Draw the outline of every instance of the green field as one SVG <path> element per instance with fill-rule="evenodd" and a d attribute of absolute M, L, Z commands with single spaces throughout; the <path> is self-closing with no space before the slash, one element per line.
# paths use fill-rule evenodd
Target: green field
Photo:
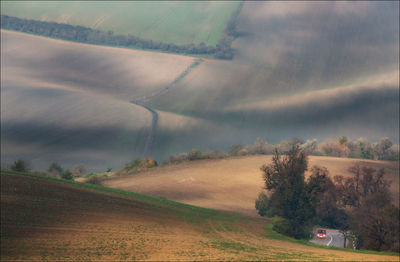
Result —
<path fill-rule="evenodd" d="M 203 42 L 207 45 L 216 45 L 221 38 L 223 30 L 229 18 L 238 6 L 240 2 L 227 2 L 223 1 L 199 2 L 195 1 L 181 2 L 159 1 L 56 1 L 1 1 L 1 14 L 22 18 L 79 25 L 121 34 L 131 34 L 142 38 L 169 43 L 180 44 L 199 43 Z"/>

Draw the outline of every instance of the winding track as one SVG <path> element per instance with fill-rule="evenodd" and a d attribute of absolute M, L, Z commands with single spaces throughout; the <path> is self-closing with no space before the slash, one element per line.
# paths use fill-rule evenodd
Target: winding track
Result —
<path fill-rule="evenodd" d="M 147 96 L 140 97 L 131 101 L 134 104 L 140 106 L 149 111 L 152 115 L 152 123 L 151 128 L 147 136 L 143 152 L 143 157 L 149 157 L 151 154 L 151 150 L 154 140 L 156 132 L 158 120 L 159 117 L 157 112 L 153 109 L 144 103 L 149 101 L 153 98 L 160 95 L 164 94 L 169 91 L 169 89 L 173 87 L 180 81 L 185 77 L 196 67 L 204 60 L 200 59 L 195 59 L 193 63 L 188 66 L 184 71 L 169 84 L 160 90 L 151 94 Z"/>
<path fill-rule="evenodd" d="M 146 139 L 146 140 L 143 152 L 143 156 L 145 157 L 149 157 L 150 155 L 151 150 L 155 135 L 158 121 L 158 113 L 150 107 L 137 101 L 131 101 L 131 103 L 141 106 L 147 110 L 152 114 L 152 123 L 151 128 Z"/>

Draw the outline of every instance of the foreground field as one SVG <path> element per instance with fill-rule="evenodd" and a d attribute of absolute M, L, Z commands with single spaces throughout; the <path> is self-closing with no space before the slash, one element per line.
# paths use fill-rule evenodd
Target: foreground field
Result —
<path fill-rule="evenodd" d="M 298 244 L 269 239 L 265 229 L 267 221 L 263 219 L 246 217 L 220 211 L 205 209 L 151 197 L 84 184 L 2 172 L 1 177 L 1 261 L 24 260 L 170 260 L 328 260 L 398 261 L 398 256 L 387 256 L 349 252 L 311 247 Z"/>
<path fill-rule="evenodd" d="M 231 211 L 253 216 L 258 216 L 254 207 L 254 202 L 264 185 L 261 174 L 260 167 L 271 162 L 271 156 L 260 156 L 239 157 L 219 160 L 211 160 L 195 161 L 152 169 L 145 172 L 129 176 L 113 178 L 104 182 L 106 186 L 159 197 L 204 207 Z M 309 161 L 309 170 L 313 165 L 325 166 L 329 171 L 331 177 L 338 175 L 349 176 L 348 167 L 359 161 L 363 164 L 377 168 L 385 168 L 387 179 L 392 180 L 391 188 L 394 201 L 399 204 L 399 162 L 363 160 L 329 157 L 310 156 Z"/>

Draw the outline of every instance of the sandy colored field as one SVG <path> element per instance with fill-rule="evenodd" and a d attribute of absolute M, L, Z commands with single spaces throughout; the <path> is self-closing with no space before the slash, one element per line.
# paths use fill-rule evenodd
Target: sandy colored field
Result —
<path fill-rule="evenodd" d="M 1 173 L 1 261 L 24 260 L 141 260 L 160 261 L 173 260 L 242 260 L 330 260 L 397 261 L 399 256 L 384 256 L 315 248 L 266 238 L 265 226 L 267 222 L 263 219 L 240 217 L 232 214 L 182 205 L 178 203 L 149 198 L 141 195 L 119 193 L 108 190 L 28 176 L 16 175 Z"/>
<path fill-rule="evenodd" d="M 271 161 L 271 156 L 249 156 L 217 160 L 206 160 L 189 162 L 180 164 L 151 169 L 145 172 L 125 177 L 116 177 L 105 181 L 105 185 L 111 187 L 139 193 L 161 197 L 168 199 L 199 206 L 237 212 L 253 216 L 258 216 L 254 206 L 254 202 L 264 185 L 260 168 L 264 164 L 269 164 Z M 348 167 L 359 161 L 363 164 L 377 168 L 385 168 L 386 172 L 386 178 L 393 181 L 391 187 L 393 194 L 393 198 L 398 205 L 399 193 L 399 163 L 395 162 L 351 159 L 341 158 L 311 156 L 309 160 L 309 168 L 315 165 L 324 166 L 329 170 L 331 176 L 340 175 L 349 176 Z"/>

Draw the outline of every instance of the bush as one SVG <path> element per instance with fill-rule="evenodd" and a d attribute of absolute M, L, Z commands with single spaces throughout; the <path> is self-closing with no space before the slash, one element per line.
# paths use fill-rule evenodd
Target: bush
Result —
<path fill-rule="evenodd" d="M 104 180 L 104 177 L 96 176 L 97 175 L 93 175 L 89 177 L 86 182 L 87 183 L 98 185 L 102 185 L 102 181 Z"/>
<path fill-rule="evenodd" d="M 255 207 L 257 210 L 259 215 L 262 216 L 272 217 L 275 214 L 271 211 L 270 206 L 270 201 L 267 196 L 264 192 L 260 192 L 258 198 L 255 202 Z"/>
<path fill-rule="evenodd" d="M 61 178 L 64 179 L 69 180 L 73 180 L 73 176 L 74 177 L 71 171 L 67 170 L 66 171 L 62 173 Z"/>
<path fill-rule="evenodd" d="M 277 232 L 286 235 L 291 235 L 290 228 L 290 224 L 288 220 L 280 217 L 274 217 L 272 220 L 273 225 L 272 229 Z"/>
<path fill-rule="evenodd" d="M 62 176 L 63 172 L 63 168 L 58 163 L 54 162 L 49 166 L 49 167 L 47 171 L 48 171 L 51 176 L 58 177 Z"/>
<path fill-rule="evenodd" d="M 11 166 L 11 170 L 19 172 L 28 172 L 30 170 L 27 163 L 22 159 L 19 159 L 15 161 L 14 162 Z"/>

